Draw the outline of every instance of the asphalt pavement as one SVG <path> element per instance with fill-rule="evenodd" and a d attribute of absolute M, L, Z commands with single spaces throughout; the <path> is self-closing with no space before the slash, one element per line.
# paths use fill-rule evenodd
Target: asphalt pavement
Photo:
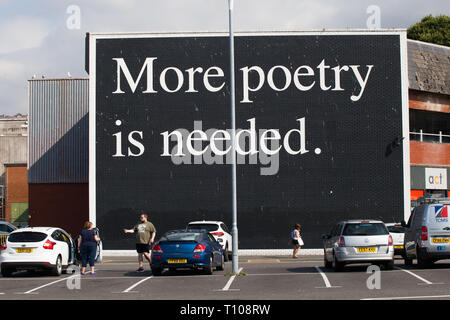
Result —
<path fill-rule="evenodd" d="M 83 299 L 122 300 L 126 299 L 139 300 L 247 300 L 290 300 L 343 299 L 347 300 L 374 299 L 407 300 L 450 299 L 450 260 L 439 261 L 429 268 L 420 268 L 416 265 L 406 267 L 401 260 L 397 260 L 394 270 L 382 270 L 374 273 L 365 265 L 347 265 L 342 273 L 324 268 L 322 256 L 301 256 L 298 260 L 285 256 L 239 257 L 240 275 L 231 275 L 231 262 L 227 262 L 224 271 L 215 271 L 213 275 L 207 275 L 199 271 L 184 270 L 172 271 L 167 270 L 160 276 L 153 276 L 147 264 L 144 273 L 137 273 L 137 258 L 129 257 L 104 257 L 103 263 L 97 265 L 96 275 L 66 274 L 56 278 L 43 273 L 18 272 L 9 278 L 0 278 L 0 300 L 25 300 L 48 299 L 78 300 Z"/>

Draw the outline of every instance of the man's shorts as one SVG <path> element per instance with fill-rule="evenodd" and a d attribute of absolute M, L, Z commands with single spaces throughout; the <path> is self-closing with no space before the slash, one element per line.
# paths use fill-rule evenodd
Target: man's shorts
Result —
<path fill-rule="evenodd" d="M 148 244 L 136 244 L 136 247 L 137 253 L 149 253 L 150 251 L 150 245 Z"/>

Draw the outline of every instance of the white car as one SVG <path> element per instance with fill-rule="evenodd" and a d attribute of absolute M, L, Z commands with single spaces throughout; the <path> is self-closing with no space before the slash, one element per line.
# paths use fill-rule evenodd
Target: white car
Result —
<path fill-rule="evenodd" d="M 53 274 L 58 276 L 70 265 L 74 263 L 75 256 L 74 251 L 74 242 L 67 232 L 59 228 L 49 227 L 36 227 L 32 228 L 25 228 L 14 231 L 8 236 L 6 243 L 2 244 L 0 251 L 0 257 L 1 273 L 3 277 L 11 276 L 13 272 L 20 270 L 49 270 Z"/>
<path fill-rule="evenodd" d="M 225 261 L 229 261 L 231 257 L 232 253 L 232 236 L 228 228 L 223 222 L 219 221 L 196 221 L 188 223 L 187 229 L 198 229 L 205 230 L 213 235 L 217 241 L 221 244 L 224 252 Z"/>
<path fill-rule="evenodd" d="M 388 223 L 384 224 L 387 226 L 389 232 L 393 239 L 394 249 L 394 254 L 397 255 L 401 255 L 403 258 L 405 255 L 404 241 L 405 233 L 405 228 L 400 225 L 402 224 L 398 223 Z"/>

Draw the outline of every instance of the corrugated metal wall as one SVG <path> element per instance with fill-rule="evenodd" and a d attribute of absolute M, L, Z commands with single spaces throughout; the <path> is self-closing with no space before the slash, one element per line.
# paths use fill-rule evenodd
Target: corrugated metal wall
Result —
<path fill-rule="evenodd" d="M 40 79 L 29 81 L 29 163 L 28 180 L 29 184 L 40 183 L 88 183 L 88 153 L 89 149 L 88 106 L 88 95 L 89 79 Z"/>

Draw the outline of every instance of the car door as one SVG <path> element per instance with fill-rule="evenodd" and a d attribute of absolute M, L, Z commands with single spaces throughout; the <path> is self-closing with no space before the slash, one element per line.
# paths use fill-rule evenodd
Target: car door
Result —
<path fill-rule="evenodd" d="M 69 247 L 69 253 L 68 264 L 73 264 L 75 263 L 74 259 L 75 255 L 75 245 L 73 240 L 68 233 L 62 230 L 60 231 L 61 233 L 62 239 L 66 242 Z"/>
<path fill-rule="evenodd" d="M 414 249 L 414 245 L 413 240 L 412 242 L 414 232 L 413 231 L 412 226 L 416 211 L 416 209 L 414 209 L 411 214 L 407 223 L 405 227 L 405 232 L 404 243 L 405 251 L 407 256 L 411 256 L 413 253 Z"/>
<path fill-rule="evenodd" d="M 232 237 L 230 232 L 227 226 L 223 223 L 221 223 L 221 227 L 225 233 L 226 235 L 226 243 L 228 243 L 228 244 L 227 248 L 230 253 L 232 250 Z"/>
<path fill-rule="evenodd" d="M 69 259 L 69 247 L 67 243 L 64 239 L 60 230 L 57 230 L 52 233 L 51 237 L 52 237 L 55 242 L 56 240 L 58 250 L 57 253 L 61 255 L 62 261 L 62 265 L 68 265 Z"/>
<path fill-rule="evenodd" d="M 416 257 L 416 243 L 420 240 L 423 216 L 424 216 L 424 212 L 427 206 L 418 206 L 414 211 L 411 216 L 410 220 L 409 227 L 405 235 L 406 240 L 405 241 L 406 252 L 409 257 Z"/>
<path fill-rule="evenodd" d="M 211 249 L 213 258 L 213 265 L 217 265 L 221 263 L 221 254 L 220 250 L 221 246 L 219 242 L 218 243 L 212 234 L 208 233 L 205 235 L 207 236 L 207 240 Z"/>
<path fill-rule="evenodd" d="M 103 257 L 102 253 L 103 247 L 102 248 L 102 243 L 100 235 L 99 230 L 98 228 L 94 228 L 96 234 L 100 239 L 99 243 L 98 241 L 97 244 L 97 250 L 95 260 L 95 262 L 100 263 L 102 262 L 102 257 Z"/>
<path fill-rule="evenodd" d="M 334 238 L 337 232 L 336 233 L 337 228 L 338 230 L 339 224 L 336 224 L 331 230 L 329 234 L 329 238 L 324 241 L 325 243 L 325 251 L 327 256 L 327 260 L 330 261 L 332 260 L 334 245 Z"/>

